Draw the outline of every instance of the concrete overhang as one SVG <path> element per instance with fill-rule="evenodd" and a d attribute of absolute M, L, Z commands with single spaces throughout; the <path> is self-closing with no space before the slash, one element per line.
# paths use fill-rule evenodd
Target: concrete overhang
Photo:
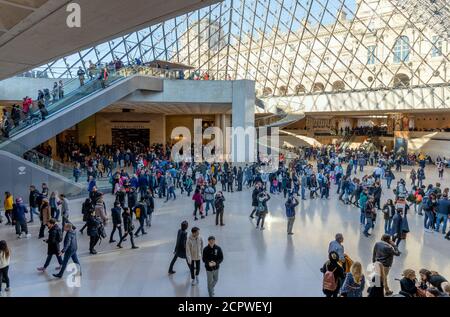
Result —
<path fill-rule="evenodd" d="M 7 78 L 59 58 L 106 41 L 132 32 L 182 14 L 221 1 L 219 0 L 80 0 L 73 1 L 69 0 L 0 0 L 0 79 Z M 73 2 L 79 4 L 81 9 L 81 28 L 69 28 L 66 23 L 68 16 L 67 5 Z"/>

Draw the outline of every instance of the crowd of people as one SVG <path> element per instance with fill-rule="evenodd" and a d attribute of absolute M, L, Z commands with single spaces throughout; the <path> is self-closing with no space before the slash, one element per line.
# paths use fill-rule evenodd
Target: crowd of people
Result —
<path fill-rule="evenodd" d="M 288 162 L 282 161 L 277 171 L 265 172 L 260 163 L 239 166 L 229 163 L 195 163 L 170 161 L 170 146 L 158 144 L 147 147 L 139 143 L 120 144 L 113 146 L 97 146 L 94 141 L 87 146 L 70 141 L 58 144 L 57 152 L 61 160 L 74 163 L 74 174 L 79 178 L 85 172 L 89 195 L 81 207 L 84 225 L 79 231 L 72 223 L 68 200 L 64 195 L 50 190 L 46 184 L 42 184 L 40 190 L 31 185 L 27 207 L 22 197 L 14 198 L 11 193 L 5 193 L 4 205 L 7 225 L 14 225 L 18 238 L 30 238 L 27 226 L 38 215 L 41 224 L 38 238 L 47 241 L 48 251 L 44 265 L 37 268 L 41 272 L 46 271 L 54 254 L 57 259 L 59 272 L 53 275 L 58 278 L 62 277 L 70 259 L 79 266 L 77 254 L 77 232 L 89 235 L 89 253 L 95 256 L 100 240 L 108 238 L 107 228 L 111 227 L 109 243 L 117 243 L 117 248 L 122 248 L 125 241 L 129 240 L 132 249 L 137 249 L 136 238 L 150 231 L 157 200 L 164 204 L 183 196 L 192 199 L 192 219 L 196 224 L 213 212 L 216 226 L 224 226 L 225 198 L 223 192 L 251 190 L 251 219 L 256 218 L 255 228 L 265 230 L 265 219 L 270 210 L 268 202 L 273 195 L 283 195 L 288 235 L 293 235 L 297 207 L 300 200 L 329 199 L 331 190 L 335 190 L 341 203 L 355 206 L 360 212 L 360 222 L 364 236 L 369 237 L 382 214 L 384 234 L 373 250 L 371 276 L 364 277 L 361 262 L 354 261 L 344 252 L 343 235 L 338 233 L 328 248 L 328 259 L 321 269 L 323 276 L 323 291 L 326 296 L 362 296 L 365 286 L 369 285 L 368 296 L 392 296 L 388 281 L 388 275 L 396 256 L 402 256 L 399 247 L 409 234 L 408 215 L 414 212 L 424 216 L 424 229 L 425 233 L 440 232 L 450 241 L 450 231 L 445 232 L 450 212 L 449 188 L 441 188 L 441 183 L 425 185 L 426 156 L 421 154 L 417 157 L 419 165 L 411 171 L 409 180 L 400 179 L 392 186 L 404 162 L 389 152 L 368 152 L 344 149 L 334 146 L 301 149 L 299 158 Z M 218 280 L 218 273 L 224 254 L 211 235 L 206 246 L 200 236 L 199 225 L 191 227 L 191 235 L 187 234 L 189 226 L 187 220 L 182 222 L 176 240 L 173 258 L 167 272 L 175 275 L 174 266 L 177 258 L 186 259 L 193 285 L 197 284 L 202 260 L 205 265 L 209 295 L 214 297 L 214 288 Z M 420 281 L 415 280 L 415 271 L 406 268 L 401 284 L 401 296 L 444 296 L 448 291 L 448 282 L 437 273 L 427 269 L 420 270 Z M 112 208 L 108 212 L 105 194 L 97 188 L 97 179 L 106 175 L 109 179 L 111 193 L 115 199 Z M 394 199 L 381 201 L 384 187 L 394 192 Z M 440 160 L 437 166 L 439 177 L 443 177 L 444 170 Z M 372 171 L 365 175 L 369 165 Z M 8 276 L 7 268 L 1 274 Z"/>

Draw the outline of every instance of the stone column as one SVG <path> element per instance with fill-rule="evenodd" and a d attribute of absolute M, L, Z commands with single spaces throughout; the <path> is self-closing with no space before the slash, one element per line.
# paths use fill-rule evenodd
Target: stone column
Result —
<path fill-rule="evenodd" d="M 253 146 L 253 152 L 256 157 L 256 151 L 254 146 L 256 145 L 256 136 L 251 140 L 244 131 L 250 127 L 254 128 L 255 122 L 255 116 L 254 112 L 255 102 L 255 82 L 248 80 L 233 81 L 232 108 L 232 123 L 233 131 L 242 131 L 237 135 L 232 135 L 231 148 L 231 157 L 233 162 L 238 163 L 252 162 L 254 159 L 250 155 L 250 147 Z"/>

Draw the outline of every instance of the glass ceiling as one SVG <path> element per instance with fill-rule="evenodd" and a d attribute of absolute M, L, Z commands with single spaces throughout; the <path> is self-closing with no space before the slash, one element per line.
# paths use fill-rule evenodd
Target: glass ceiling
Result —
<path fill-rule="evenodd" d="M 136 57 L 145 62 L 160 60 L 173 61 L 195 67 L 186 77 L 207 73 L 212 80 L 249 79 L 256 81 L 257 95 L 264 97 L 331 93 L 345 91 L 447 86 L 450 78 L 449 57 L 450 13 L 448 0 L 228 0 L 189 13 L 79 52 L 40 67 L 34 71 L 45 77 L 75 77 L 79 67 L 88 68 L 90 60 L 97 64 L 119 59 L 126 64 L 135 62 Z"/>

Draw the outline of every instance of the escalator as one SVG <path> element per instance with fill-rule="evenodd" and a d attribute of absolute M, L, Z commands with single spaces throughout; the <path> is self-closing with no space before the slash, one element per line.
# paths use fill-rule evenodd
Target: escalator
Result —
<path fill-rule="evenodd" d="M 106 87 L 102 87 L 101 82 L 97 80 L 88 81 L 83 87 L 77 87 L 77 81 L 66 82 L 66 94 L 63 99 L 47 105 L 48 113 L 43 121 L 38 110 L 34 109 L 28 119 L 24 120 L 10 131 L 9 138 L 0 138 L 0 170 L 3 180 L 0 184 L 0 190 L 13 192 L 24 197 L 28 194 L 28 187 L 32 184 L 39 186 L 41 182 L 46 182 L 52 189 L 73 197 L 85 194 L 87 185 L 84 178 L 82 183 L 75 183 L 72 176 L 73 166 L 65 165 L 46 157 L 32 149 L 112 104 L 122 99 L 137 90 L 143 90 L 159 92 L 163 91 L 163 79 L 132 69 L 128 69 L 110 76 L 106 83 Z M 108 187 L 107 181 L 103 183 L 101 187 Z"/>
<path fill-rule="evenodd" d="M 77 88 L 67 93 L 64 98 L 48 105 L 46 108 L 48 113 L 43 121 L 39 110 L 35 109 L 31 114 L 27 120 L 23 120 L 20 124 L 12 129 L 9 134 L 9 138 L 0 143 L 0 149 L 11 153 L 20 156 L 26 151 L 33 148 L 82 121 L 137 90 L 146 90 L 159 92 L 163 90 L 163 79 L 130 72 L 121 72 L 110 76 L 106 84 L 106 88 L 103 88 L 100 81 L 96 80 L 89 81 L 83 86 Z M 17 147 L 13 142 L 17 142 L 24 146 Z"/>

